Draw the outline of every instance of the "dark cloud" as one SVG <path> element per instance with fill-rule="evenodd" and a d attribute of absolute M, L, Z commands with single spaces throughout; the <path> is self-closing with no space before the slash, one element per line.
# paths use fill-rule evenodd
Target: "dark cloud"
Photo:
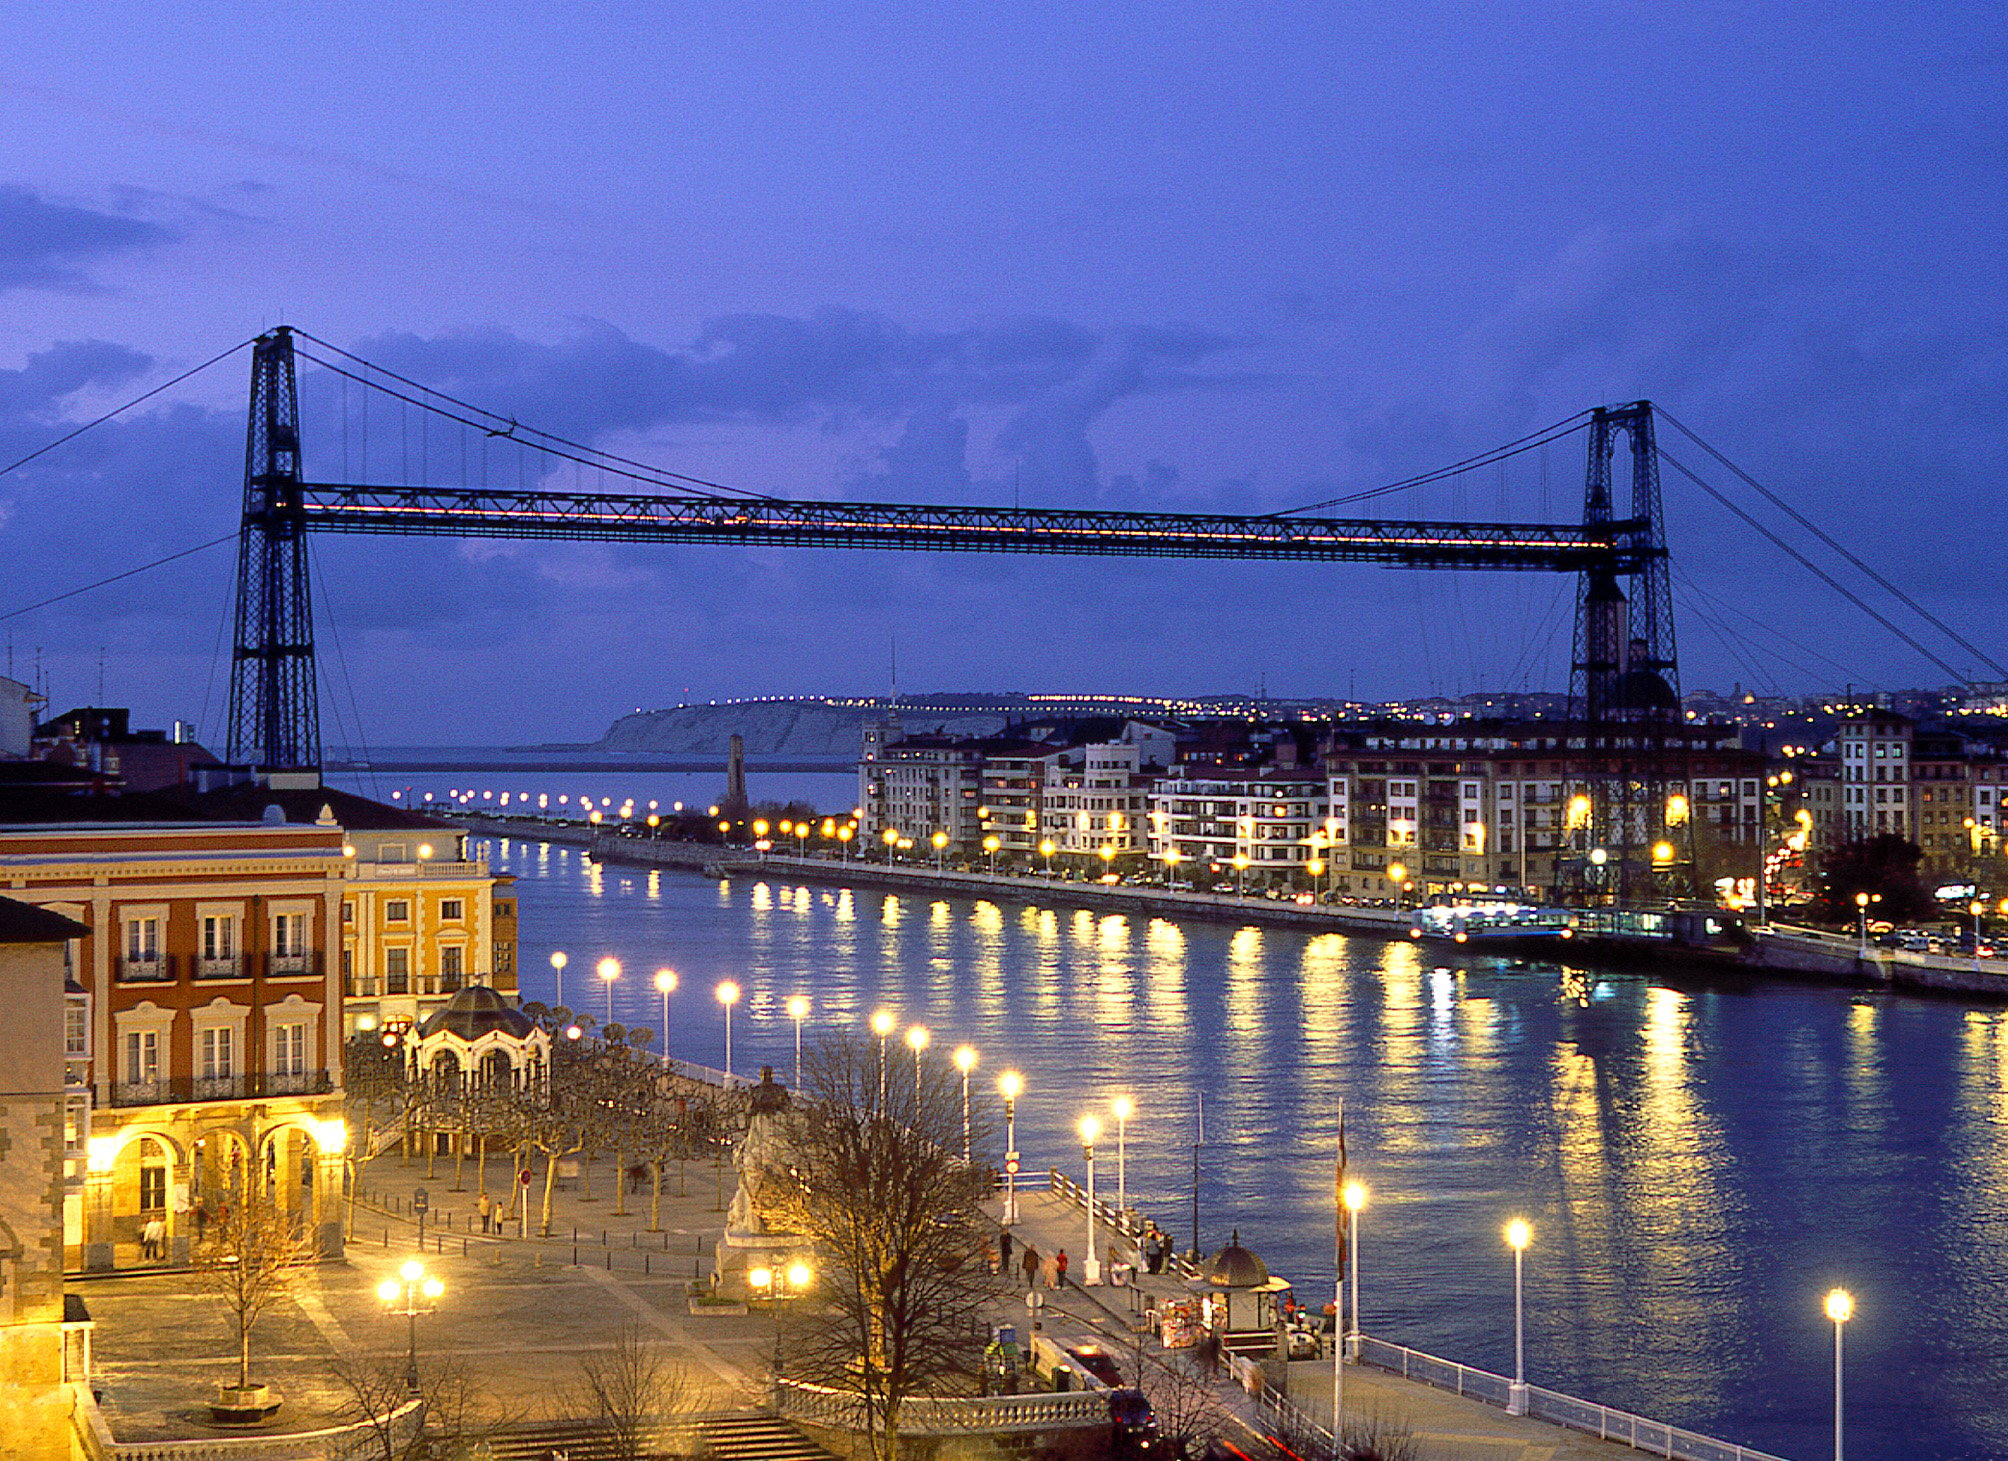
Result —
<path fill-rule="evenodd" d="M 48 201 L 24 186 L 0 185 L 0 291 L 29 287 L 71 289 L 89 287 L 91 282 L 81 266 L 121 251 L 163 243 L 173 237 L 167 229 L 147 221 Z"/>
<path fill-rule="evenodd" d="M 860 473 L 860 482 L 938 496 L 969 483 L 964 451 L 947 452 L 951 437 L 967 448 L 967 410 L 1002 407 L 1007 417 L 994 445 L 1017 460 L 1025 487 L 1043 491 L 1093 492 L 1100 486 L 1088 431 L 1102 412 L 1126 397 L 1188 389 L 1216 389 L 1222 378 L 1205 368 L 1233 342 L 1202 332 L 1144 329 L 1099 333 L 1052 319 L 1015 319 L 953 331 L 917 331 L 880 314 L 829 308 L 804 317 L 741 314 L 710 321 L 686 347 L 651 346 L 601 322 L 586 323 L 565 339 L 547 345 L 501 330 L 461 331 L 428 338 L 405 334 L 372 337 L 357 344 L 357 353 L 444 391 L 575 438 L 728 420 L 811 425 L 830 433 L 886 424 L 902 428 L 898 445 Z"/>

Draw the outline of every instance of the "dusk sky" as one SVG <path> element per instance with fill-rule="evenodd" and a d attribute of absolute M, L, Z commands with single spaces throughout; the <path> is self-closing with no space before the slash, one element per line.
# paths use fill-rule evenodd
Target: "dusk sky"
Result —
<path fill-rule="evenodd" d="M 1724 3 L 1105 5 L 237 6 L 184 4 L 8 8 L 0 78 L 0 466 L 214 353 L 283 320 L 465 399 L 675 470 L 772 494 L 1254 512 L 1290 507 L 1434 468 L 1599 403 L 1654 399 L 2001 660 L 2008 300 L 2004 271 L 2008 25 L 1998 4 Z M 590 740 L 620 711 L 731 695 L 883 692 L 895 638 L 901 688 L 1391 695 L 1567 685 L 1567 580 L 1334 567 L 369 540 L 318 542 L 324 658 L 382 743 Z M 0 480 L 0 613 L 231 532 L 239 511 L 245 354 Z M 1949 680 L 1670 472 L 1666 489 L 1685 686 L 1795 690 Z M 227 689 L 229 546 L 0 624 L 21 679 L 41 652 L 57 710 L 105 694 L 149 722 L 219 716 Z M 1572 519 L 1581 509 L 1578 437 L 1548 454 L 1361 509 L 1402 516 Z M 325 382 L 305 381 L 308 475 L 334 479 L 342 450 Z M 1976 679 L 1994 673 L 1935 636 L 1929 643 Z"/>

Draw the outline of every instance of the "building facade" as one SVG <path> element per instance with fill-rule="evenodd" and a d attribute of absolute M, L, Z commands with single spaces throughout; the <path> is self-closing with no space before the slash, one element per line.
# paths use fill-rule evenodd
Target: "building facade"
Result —
<path fill-rule="evenodd" d="M 22 819 L 19 809 L 0 809 L 0 893 L 72 919 L 86 930 L 75 945 L 72 974 L 82 996 L 65 1032 L 65 1052 L 89 1100 L 70 1120 L 83 1126 L 84 1171 L 66 1196 L 69 1262 L 91 1270 L 141 1263 L 142 1230 L 157 1219 L 166 1231 L 159 1257 L 183 1258 L 207 1207 L 244 1180 L 262 1180 L 286 1208 L 317 1229 L 323 1252 L 340 1251 L 338 1186 L 344 1131 L 341 1119 L 341 986 L 333 954 L 346 868 L 340 828 L 266 820 L 250 823 L 191 822 L 144 798 L 87 798 L 68 808 L 95 820 Z"/>

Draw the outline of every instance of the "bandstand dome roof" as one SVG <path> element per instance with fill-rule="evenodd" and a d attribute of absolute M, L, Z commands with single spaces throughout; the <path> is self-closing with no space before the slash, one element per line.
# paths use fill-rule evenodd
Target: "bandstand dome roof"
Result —
<path fill-rule="evenodd" d="M 420 1024 L 417 1033 L 421 1039 L 443 1032 L 451 1033 L 470 1043 L 484 1035 L 497 1031 L 516 1039 L 527 1037 L 535 1027 L 531 1019 L 487 985 L 469 985 L 456 992 L 447 1003 Z"/>
<path fill-rule="evenodd" d="M 1239 1244 L 1237 1231 L 1230 1242 L 1213 1256 L 1203 1275 L 1205 1283 L 1214 1288 L 1248 1289 L 1258 1287 L 1268 1282 L 1270 1275 L 1266 1265 L 1257 1255 Z"/>

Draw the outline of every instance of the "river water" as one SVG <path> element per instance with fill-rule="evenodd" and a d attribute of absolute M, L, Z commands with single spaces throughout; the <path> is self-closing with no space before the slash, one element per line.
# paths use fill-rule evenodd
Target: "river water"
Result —
<path fill-rule="evenodd" d="M 1453 959 L 1403 943 L 1089 912 L 1059 896 L 1040 906 L 608 867 L 543 843 L 488 840 L 485 855 L 519 880 L 525 997 L 552 998 L 551 949 L 570 952 L 569 1002 L 598 1014 L 603 993 L 588 971 L 607 953 L 624 960 L 615 1018 L 659 1025 L 649 971 L 672 964 L 683 982 L 671 1005 L 671 1050 L 720 1066 L 724 1025 L 710 989 L 728 975 L 747 988 L 733 1028 L 735 1068 L 790 1070 L 793 1033 L 781 1002 L 799 992 L 815 1001 L 811 1025 L 859 1021 L 881 1004 L 932 1028 L 937 1054 L 965 1039 L 982 1050 L 981 1089 L 1006 1065 L 1025 1073 L 1018 1134 L 1028 1170 L 1082 1172 L 1074 1119 L 1125 1092 L 1136 1100 L 1124 1160 L 1131 1198 L 1188 1242 L 1195 1110 L 1203 1093 L 1202 1240 L 1216 1248 L 1232 1229 L 1313 1303 L 1330 1294 L 1333 1166 L 1341 1099 L 1353 1173 L 1373 1189 L 1361 1226 L 1362 1302 L 1368 1332 L 1497 1371 L 1511 1372 L 1512 1282 L 1502 1222 L 1524 1214 L 1536 1232 L 1526 1257 L 1529 1380 L 1803 1461 L 1831 1454 L 1832 1340 L 1821 1297 L 1839 1283 L 1857 1297 L 1847 1340 L 1849 1456 L 1927 1461 L 2008 1456 L 2008 1010 L 1791 984 L 1576 970 L 1469 955 Z M 1104 1137 L 1096 1176 L 1113 1196 L 1115 1144 Z"/>

